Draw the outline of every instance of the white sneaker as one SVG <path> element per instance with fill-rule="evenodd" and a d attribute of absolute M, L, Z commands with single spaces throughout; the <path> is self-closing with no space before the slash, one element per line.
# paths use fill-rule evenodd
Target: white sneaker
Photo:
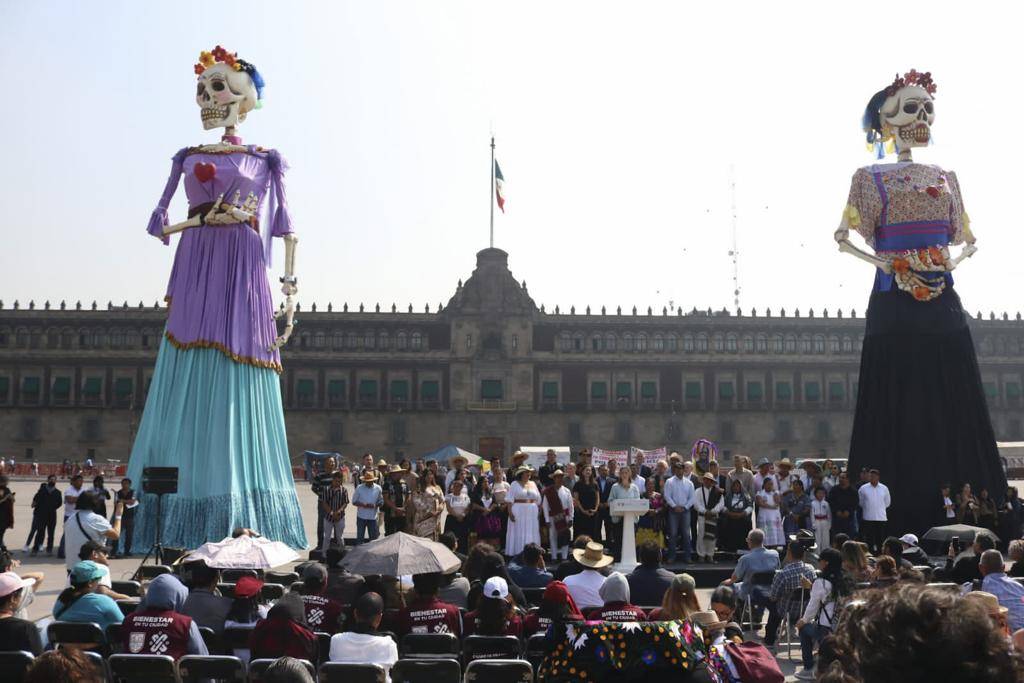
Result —
<path fill-rule="evenodd" d="M 805 668 L 796 674 L 795 677 L 798 680 L 807 680 L 812 681 L 816 679 L 814 669 L 807 669 Z"/>
<path fill-rule="evenodd" d="M 29 545 L 25 545 L 22 552 L 27 555 L 30 551 L 30 547 Z"/>

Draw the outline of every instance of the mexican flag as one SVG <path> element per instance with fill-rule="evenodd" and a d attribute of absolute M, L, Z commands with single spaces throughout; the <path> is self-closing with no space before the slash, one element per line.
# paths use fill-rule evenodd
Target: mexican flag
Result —
<path fill-rule="evenodd" d="M 499 209 L 504 212 L 505 195 L 503 187 L 504 179 L 497 160 L 495 160 L 494 163 L 495 191 L 496 199 Z"/>

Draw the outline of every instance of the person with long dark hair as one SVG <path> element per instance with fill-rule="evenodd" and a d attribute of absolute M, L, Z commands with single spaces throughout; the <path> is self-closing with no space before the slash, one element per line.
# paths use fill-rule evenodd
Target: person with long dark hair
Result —
<path fill-rule="evenodd" d="M 822 574 L 812 582 L 805 577 L 801 578 L 801 584 L 810 591 L 809 601 L 803 614 L 796 624 L 800 637 L 803 664 L 804 668 L 796 677 L 801 680 L 814 680 L 814 647 L 830 634 L 835 627 L 843 599 L 851 594 L 852 590 L 850 582 L 844 571 L 842 554 L 831 548 L 823 550 L 819 556 L 819 568 Z"/>
<path fill-rule="evenodd" d="M 600 499 L 598 485 L 594 469 L 592 465 L 587 464 L 580 467 L 580 475 L 572 490 L 575 510 L 573 529 L 576 538 L 582 535 L 593 537 L 597 531 L 599 519 L 599 507 Z"/>
<path fill-rule="evenodd" d="M 503 636 L 513 636 L 520 637 L 522 633 L 522 622 L 516 610 L 514 599 L 510 595 L 508 582 L 502 577 L 496 576 L 488 579 L 483 586 L 482 593 L 475 610 L 466 614 L 464 622 L 464 635 Z"/>

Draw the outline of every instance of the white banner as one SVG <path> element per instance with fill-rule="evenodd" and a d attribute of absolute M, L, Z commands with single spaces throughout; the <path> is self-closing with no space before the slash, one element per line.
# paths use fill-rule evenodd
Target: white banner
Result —
<path fill-rule="evenodd" d="M 629 450 L 606 450 L 595 446 L 591 448 L 591 461 L 595 469 L 601 465 L 608 465 L 609 461 L 614 461 L 618 467 L 628 463 Z"/>
<path fill-rule="evenodd" d="M 638 453 L 643 454 L 643 464 L 653 468 L 659 460 L 667 460 L 667 447 L 663 446 L 659 448 L 651 450 L 645 450 L 634 447 L 630 447 L 630 463 L 635 462 L 635 458 Z"/>

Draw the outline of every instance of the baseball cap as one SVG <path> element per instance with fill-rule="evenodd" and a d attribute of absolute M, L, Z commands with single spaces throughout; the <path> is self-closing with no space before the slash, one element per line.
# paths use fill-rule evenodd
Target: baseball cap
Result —
<path fill-rule="evenodd" d="M 234 595 L 238 598 L 250 598 L 260 594 L 265 583 L 261 580 L 251 576 L 241 576 L 235 584 Z"/>
<path fill-rule="evenodd" d="M 902 543 L 913 546 L 917 546 L 919 541 L 917 536 L 911 533 L 907 533 L 899 538 Z"/>
<path fill-rule="evenodd" d="M 86 560 L 77 563 L 72 567 L 70 578 L 72 584 L 84 584 L 102 577 L 105 572 L 101 569 L 100 565 L 92 561 Z"/>
<path fill-rule="evenodd" d="M 483 597 L 507 599 L 509 592 L 508 585 L 504 578 L 496 576 L 486 580 L 483 590 Z"/>
<path fill-rule="evenodd" d="M 21 589 L 34 585 L 35 581 L 32 579 L 23 579 L 14 572 L 5 572 L 0 574 L 0 597 L 5 597 Z"/>

